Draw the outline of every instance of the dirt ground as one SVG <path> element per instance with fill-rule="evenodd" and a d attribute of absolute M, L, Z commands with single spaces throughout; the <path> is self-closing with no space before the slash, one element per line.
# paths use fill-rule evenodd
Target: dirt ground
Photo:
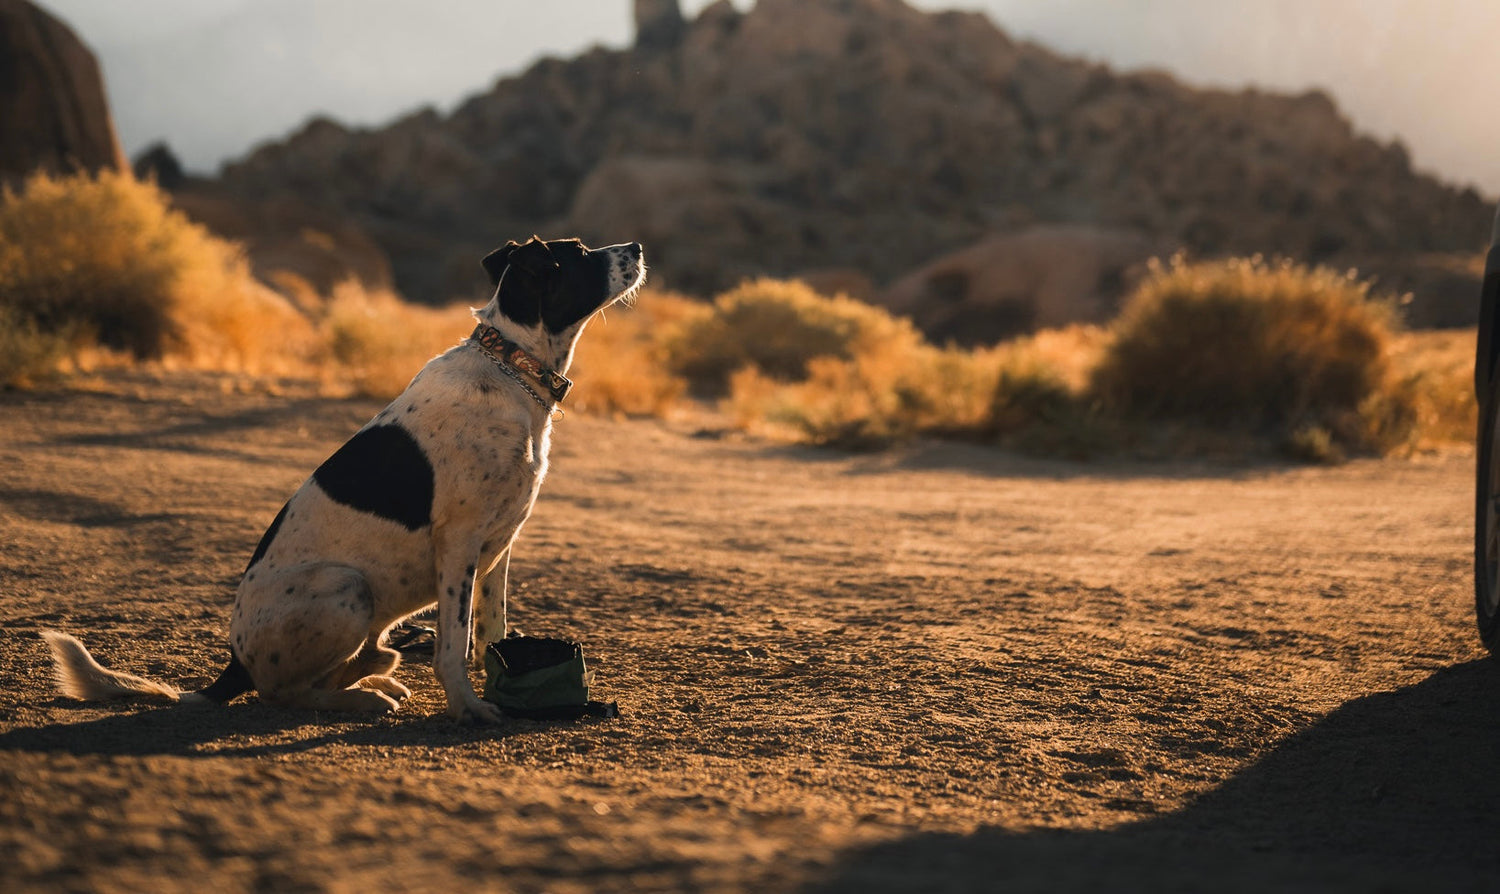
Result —
<path fill-rule="evenodd" d="M 284 389 L 240 394 L 222 376 L 132 374 L 91 389 L 0 396 L 0 891 L 849 891 L 1496 890 L 1500 883 L 1500 669 L 1485 659 L 1471 624 L 1471 456 L 1462 453 L 1331 467 L 1044 461 L 966 445 L 927 444 L 866 456 L 751 442 L 691 423 L 613 421 L 569 415 L 558 422 L 551 474 L 512 563 L 512 622 L 523 631 L 580 638 L 597 673 L 595 695 L 621 703 L 620 719 L 475 728 L 449 721 L 427 659 L 411 657 L 398 673 L 415 694 L 399 714 L 377 719 L 286 712 L 246 697 L 222 709 L 80 704 L 53 695 L 39 628 L 74 632 L 106 663 L 188 687 L 206 685 L 224 663 L 231 591 L 265 525 L 308 472 L 379 407 Z"/>

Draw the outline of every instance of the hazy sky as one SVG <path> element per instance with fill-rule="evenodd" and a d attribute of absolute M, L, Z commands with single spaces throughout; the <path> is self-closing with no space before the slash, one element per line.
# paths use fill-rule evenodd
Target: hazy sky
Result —
<path fill-rule="evenodd" d="M 630 0 L 130 0 L 38 0 L 70 23 L 101 57 L 120 136 L 129 155 L 156 139 L 167 139 L 191 170 L 213 171 L 222 160 L 243 155 L 257 142 L 283 134 L 317 112 L 351 123 L 373 125 L 425 104 L 445 109 L 543 55 L 571 55 L 592 45 L 624 46 L 632 35 Z M 1383 139 L 1401 138 L 1420 169 L 1500 195 L 1500 52 L 1500 0 L 1039 0 L 910 0 L 915 7 L 980 9 L 1009 33 L 1122 69 L 1158 66 L 1193 84 L 1234 87 L 1252 84 L 1281 91 L 1325 87 L 1359 129 Z M 682 0 L 685 13 L 695 14 L 708 0 Z"/>

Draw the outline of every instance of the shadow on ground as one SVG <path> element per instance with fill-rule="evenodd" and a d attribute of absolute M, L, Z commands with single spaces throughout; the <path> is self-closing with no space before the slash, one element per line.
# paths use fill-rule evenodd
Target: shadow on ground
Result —
<path fill-rule="evenodd" d="M 1176 813 L 1104 831 L 1011 832 L 992 828 L 965 835 L 920 835 L 845 852 L 811 892 L 1004 891 L 1444 891 L 1500 889 L 1500 664 L 1479 660 L 1440 671 L 1416 686 L 1350 701 L 1213 792 Z"/>
<path fill-rule="evenodd" d="M 492 728 L 460 724 L 441 714 L 427 718 L 402 715 L 350 719 L 346 714 L 336 721 L 304 711 L 279 708 L 253 700 L 227 706 L 118 706 L 119 713 L 68 723 L 15 729 L 0 735 L 0 755 L 10 752 L 64 753 L 78 755 L 130 756 L 167 755 L 233 757 L 261 757 L 308 752 L 328 745 L 442 748 L 513 735 L 524 721 Z"/>

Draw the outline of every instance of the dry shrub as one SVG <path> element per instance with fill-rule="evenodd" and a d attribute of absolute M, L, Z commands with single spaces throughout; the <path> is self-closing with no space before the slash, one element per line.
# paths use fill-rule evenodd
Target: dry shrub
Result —
<path fill-rule="evenodd" d="M 710 312 L 688 320 L 669 343 L 669 362 L 701 392 L 725 394 L 722 406 L 739 427 L 775 435 L 854 448 L 867 448 L 939 428 L 961 428 L 983 417 L 986 372 L 970 353 L 936 348 L 925 342 L 909 321 L 845 296 L 823 297 L 802 282 L 763 279 L 745 283 L 716 299 Z"/>
<path fill-rule="evenodd" d="M 1474 437 L 1477 425 L 1477 410 L 1473 382 L 1476 329 L 1403 333 L 1395 339 L 1392 350 L 1392 386 L 1387 389 L 1391 402 L 1407 407 L 1413 422 L 1387 450 L 1396 452 L 1429 449 L 1446 444 L 1470 442 Z"/>
<path fill-rule="evenodd" d="M 655 291 L 591 324 L 570 372 L 578 384 L 570 405 L 587 411 L 652 416 L 671 415 L 689 389 L 721 398 L 720 407 L 742 428 L 805 441 L 868 448 L 920 435 L 981 440 L 1038 452 L 1083 455 L 1131 449 L 1159 434 L 1191 452 L 1269 435 L 1303 459 L 1335 460 L 1350 452 L 1402 452 L 1471 438 L 1475 415 L 1470 391 L 1474 333 L 1395 335 L 1394 313 L 1351 276 L 1256 259 L 1190 265 L 1179 260 L 1156 266 L 1109 330 L 1076 325 L 977 350 L 933 347 L 906 320 L 843 296 L 823 297 L 799 281 L 749 281 L 707 305 Z M 472 325 L 466 307 L 435 309 L 406 304 L 395 294 L 345 282 L 324 296 L 291 273 L 275 278 L 276 292 L 255 281 L 238 246 L 215 238 L 172 209 L 157 188 L 118 173 L 61 177 L 39 174 L 0 196 L 0 384 L 27 384 L 98 357 L 148 358 L 171 365 L 319 378 L 329 391 L 385 397 L 399 392 L 426 361 L 464 336 Z"/>
<path fill-rule="evenodd" d="M 257 374 L 305 375 L 318 350 L 318 339 L 310 321 L 279 294 L 256 281 L 236 246 L 214 239 L 208 245 L 222 256 L 223 264 L 206 263 L 186 268 L 179 274 L 169 311 L 174 333 L 165 360 L 198 368 Z"/>
<path fill-rule="evenodd" d="M 7 305 L 0 304 L 0 386 L 31 386 L 56 377 L 61 362 L 72 352 L 74 337 L 70 331 L 45 331 L 34 319 Z"/>
<path fill-rule="evenodd" d="M 1080 395 L 1088 390 L 1094 370 L 1099 364 L 1110 339 L 1110 333 L 1103 327 L 1086 324 L 1072 324 L 1058 329 L 1043 330 L 1005 342 L 995 348 L 1006 356 L 1008 363 L 1046 368 L 1048 375 L 1055 376 L 1069 391 Z"/>
<path fill-rule="evenodd" d="M 954 430 L 959 426 L 947 424 L 963 403 L 975 404 L 975 391 L 966 380 L 983 374 L 959 352 L 946 352 L 925 345 L 900 354 L 872 350 L 848 359 L 829 356 L 811 358 L 803 380 L 791 383 L 768 375 L 755 366 L 746 366 L 731 377 L 729 394 L 722 404 L 736 424 L 748 430 L 856 449 L 870 449 L 926 431 L 941 423 Z M 982 417 L 983 408 L 975 407 L 969 416 Z"/>
<path fill-rule="evenodd" d="M 1407 405 L 1393 385 L 1389 355 L 1397 320 L 1389 303 L 1371 300 L 1368 283 L 1328 270 L 1285 263 L 1269 264 L 1257 258 L 1190 264 L 1177 257 L 1168 265 L 1156 264 L 1123 309 L 1091 383 L 1107 409 L 1135 418 L 1176 420 L 1287 439 L 1296 451 L 1330 459 L 1342 449 L 1386 451 L 1394 441 L 1405 440 L 1412 423 Z"/>
<path fill-rule="evenodd" d="M 326 354 L 321 365 L 323 381 L 331 390 L 383 398 L 399 394 L 426 362 L 468 335 L 473 325 L 469 309 L 461 304 L 445 308 L 422 307 L 405 302 L 389 290 L 369 289 L 353 279 L 338 284 L 324 303 L 316 326 Z"/>
<path fill-rule="evenodd" d="M 107 172 L 56 177 L 42 172 L 29 177 L 19 190 L 0 193 L 0 302 L 20 327 L 55 345 L 66 341 L 69 352 L 88 343 L 123 351 L 138 359 L 164 358 L 194 366 L 258 372 L 283 372 L 298 366 L 312 345 L 312 327 L 283 298 L 254 280 L 239 247 L 216 238 L 172 208 L 154 184 L 134 180 L 129 174 Z"/>
<path fill-rule="evenodd" d="M 55 177 L 41 172 L 26 179 L 18 193 L 7 188 L 0 197 L 0 293 L 5 304 L 46 332 L 59 332 L 70 327 L 85 328 L 104 345 L 129 350 L 139 357 L 161 356 L 173 331 L 168 309 L 177 274 L 192 249 L 191 224 L 172 215 L 156 189 L 119 173 L 105 172 L 96 176 Z"/>
<path fill-rule="evenodd" d="M 734 372 L 750 366 L 769 378 L 793 382 L 807 376 L 814 358 L 850 359 L 888 344 L 902 351 L 923 343 L 910 321 L 894 317 L 880 309 L 843 296 L 823 297 L 800 281 L 761 279 L 747 282 L 715 299 L 711 312 L 687 320 L 667 346 L 667 359 L 672 370 L 688 379 L 696 391 L 723 395 Z"/>
<path fill-rule="evenodd" d="M 1048 440 L 1016 436 L 1043 427 L 1053 433 L 1052 442 L 1074 439 L 1066 430 L 1082 417 L 1080 359 L 1102 340 L 1098 330 L 1081 327 L 975 351 L 937 347 L 923 341 L 906 320 L 892 317 L 881 309 L 861 305 L 858 312 L 864 334 L 847 340 L 848 357 L 832 353 L 807 359 L 803 376 L 789 382 L 785 367 L 778 376 L 751 362 L 732 374 L 723 407 L 737 425 L 766 434 L 856 449 L 871 449 L 920 435 L 1011 443 L 1026 447 Z M 816 298 L 801 307 L 817 320 L 845 311 L 837 299 Z M 814 302 L 826 302 L 834 308 L 817 308 Z"/>
<path fill-rule="evenodd" d="M 569 374 L 575 384 L 570 403 L 581 411 L 624 415 L 663 417 L 669 415 L 687 389 L 687 381 L 669 372 L 666 347 L 683 327 L 709 314 L 708 307 L 677 294 L 649 290 L 639 294 L 630 305 L 612 307 L 589 325 L 586 335 L 580 339 Z"/>

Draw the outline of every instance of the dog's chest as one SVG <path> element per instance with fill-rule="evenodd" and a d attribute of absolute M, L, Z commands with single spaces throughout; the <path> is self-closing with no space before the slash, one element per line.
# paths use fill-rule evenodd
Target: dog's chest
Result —
<path fill-rule="evenodd" d="M 434 522 L 467 519 L 466 523 L 487 529 L 518 525 L 528 515 L 547 471 L 551 421 L 543 419 L 539 424 L 528 414 L 515 412 L 514 405 L 481 397 L 464 401 L 415 398 L 404 406 L 393 404 L 399 424 L 411 432 L 432 466 L 434 481 Z"/>

